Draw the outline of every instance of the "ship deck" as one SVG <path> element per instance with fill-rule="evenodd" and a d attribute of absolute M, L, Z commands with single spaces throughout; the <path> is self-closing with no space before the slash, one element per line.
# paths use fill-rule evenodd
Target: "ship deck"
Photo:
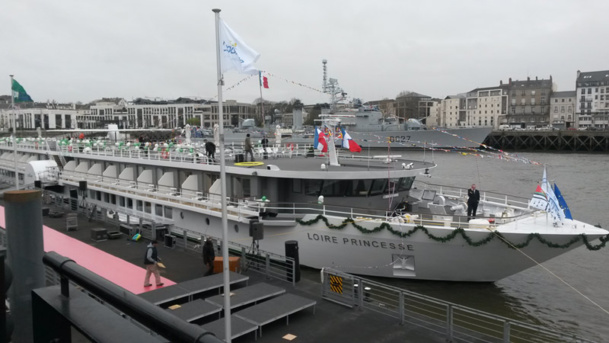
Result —
<path fill-rule="evenodd" d="M 445 342 L 444 336 L 416 326 L 403 326 L 394 318 L 376 313 L 370 310 L 345 307 L 321 298 L 321 287 L 318 270 L 302 267 L 302 278 L 294 287 L 289 283 L 267 278 L 258 273 L 244 271 L 244 275 L 249 276 L 249 285 L 263 282 L 283 288 L 289 293 L 317 301 L 314 313 L 308 310 L 291 315 L 287 326 L 285 320 L 279 320 L 264 326 L 264 335 L 256 337 L 259 343 L 284 341 L 283 337 L 289 334 L 296 336 L 296 342 L 317 342 L 322 341 L 345 342 L 374 342 L 381 341 L 389 343 L 394 342 Z M 43 217 L 43 223 L 57 235 L 61 235 L 97 250 L 102 254 L 108 254 L 123 261 L 140 271 L 123 274 L 122 279 L 132 278 L 132 283 L 142 284 L 145 271 L 141 266 L 142 257 L 147 243 L 120 240 L 92 241 L 90 237 L 90 229 L 105 227 L 109 230 L 115 229 L 102 222 L 91 221 L 79 214 L 78 230 L 66 232 L 63 228 L 65 224 L 65 218 L 57 218 Z M 171 282 L 179 283 L 202 277 L 204 273 L 204 267 L 200 256 L 177 248 L 169 248 L 159 245 L 159 253 L 168 269 L 162 270 L 162 276 Z M 254 335 L 251 333 L 232 340 L 236 342 L 248 342 L 254 340 Z M 73 337 L 73 342 L 89 342 L 81 337 Z"/>

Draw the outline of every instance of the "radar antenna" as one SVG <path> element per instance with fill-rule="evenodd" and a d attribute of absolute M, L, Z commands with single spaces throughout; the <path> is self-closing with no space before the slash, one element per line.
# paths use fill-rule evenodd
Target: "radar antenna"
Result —
<path fill-rule="evenodd" d="M 338 80 L 333 78 L 327 78 L 327 60 L 323 58 L 322 62 L 323 66 L 323 82 L 322 89 L 325 94 L 330 94 L 331 98 L 330 106 L 330 110 L 333 111 L 336 109 L 336 104 L 338 100 L 342 100 L 346 98 L 347 93 L 343 91 L 338 84 Z M 336 97 L 340 94 L 340 98 Z"/>

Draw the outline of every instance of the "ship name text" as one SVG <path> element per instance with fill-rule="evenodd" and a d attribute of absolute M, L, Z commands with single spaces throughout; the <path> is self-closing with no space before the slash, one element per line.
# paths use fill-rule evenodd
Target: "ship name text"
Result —
<path fill-rule="evenodd" d="M 348 245 L 364 247 L 370 247 L 386 249 L 397 250 L 403 250 L 414 251 L 414 246 L 411 244 L 407 244 L 364 239 L 349 238 L 345 237 L 341 238 L 335 236 L 322 234 L 312 233 L 307 233 L 307 238 L 312 241 L 324 242 L 325 243 Z"/>

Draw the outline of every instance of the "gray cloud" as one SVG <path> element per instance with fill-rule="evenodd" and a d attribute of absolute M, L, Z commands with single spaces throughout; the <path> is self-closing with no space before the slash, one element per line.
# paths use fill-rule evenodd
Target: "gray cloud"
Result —
<path fill-rule="evenodd" d="M 214 97 L 217 93 L 214 18 L 211 8 L 222 8 L 221 16 L 251 46 L 261 53 L 257 67 L 274 75 L 269 77 L 270 89 L 262 91 L 264 98 L 277 101 L 300 97 L 305 103 L 327 101 L 328 97 L 298 83 L 320 90 L 322 75 L 321 60 L 327 58 L 330 77 L 337 78 L 344 89 L 352 96 L 368 100 L 391 98 L 403 90 L 410 90 L 436 97 L 464 92 L 474 88 L 497 85 L 500 80 L 553 76 L 559 90 L 574 89 L 576 70 L 588 71 L 609 69 L 604 59 L 609 49 L 602 41 L 606 26 L 604 15 L 609 8 L 609 3 L 601 1 L 452 1 L 278 1 L 146 1 L 4 0 L 0 14 L 0 74 L 7 77 L 4 95 L 9 92 L 8 74 L 13 74 L 35 100 L 88 101 L 103 97 L 152 97 L 173 98 L 184 96 Z M 250 102 L 259 97 L 258 80 L 251 78 L 224 93 L 224 98 Z M 226 88 L 237 83 L 245 76 L 228 72 L 225 76 Z"/>

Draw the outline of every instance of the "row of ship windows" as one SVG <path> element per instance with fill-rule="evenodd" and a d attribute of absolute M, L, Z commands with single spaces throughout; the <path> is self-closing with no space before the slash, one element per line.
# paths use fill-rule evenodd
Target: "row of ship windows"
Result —
<path fill-rule="evenodd" d="M 342 180 L 303 180 L 303 190 L 305 195 L 314 196 L 347 197 L 372 196 L 384 194 L 390 194 L 410 190 L 411 186 L 414 181 L 414 177 L 403 177 L 405 178 L 393 179 Z M 296 188 L 293 191 L 298 192 Z"/>

